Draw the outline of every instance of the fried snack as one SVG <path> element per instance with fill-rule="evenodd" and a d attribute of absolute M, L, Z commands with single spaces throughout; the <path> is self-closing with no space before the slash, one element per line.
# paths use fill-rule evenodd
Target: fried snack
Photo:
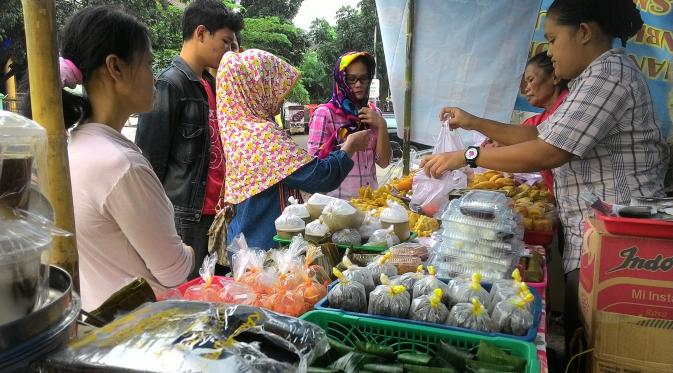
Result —
<path fill-rule="evenodd" d="M 509 178 L 498 178 L 500 179 L 495 180 L 496 185 L 500 188 L 507 186 L 511 186 L 512 188 L 515 184 L 515 182 L 513 179 Z"/>

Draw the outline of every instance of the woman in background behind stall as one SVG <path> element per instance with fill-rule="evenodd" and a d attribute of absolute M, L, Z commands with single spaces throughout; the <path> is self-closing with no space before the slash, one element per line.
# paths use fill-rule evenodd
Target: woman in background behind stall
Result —
<path fill-rule="evenodd" d="M 664 195 L 664 181 L 669 159 L 668 148 L 658 125 L 648 85 L 639 69 L 621 48 L 612 48 L 615 37 L 625 46 L 628 39 L 639 31 L 643 24 L 639 11 L 631 0 L 555 0 L 550 7 L 544 24 L 545 36 L 549 43 L 549 53 L 557 77 L 571 80 L 569 95 L 556 111 L 537 127 L 513 126 L 478 118 L 458 108 L 443 108 L 440 117 L 452 117 L 451 126 L 478 131 L 506 146 L 488 149 L 470 147 L 464 152 L 445 153 L 426 157 L 422 162 L 425 172 L 435 177 L 441 176 L 444 172 L 469 165 L 510 172 L 530 172 L 553 168 L 557 203 L 565 235 L 564 266 L 566 277 L 565 325 L 567 343 L 579 324 L 577 299 L 579 268 L 583 239 L 583 217 L 591 213 L 580 195 L 587 189 L 606 202 L 628 205 L 632 196 L 659 197 Z"/>

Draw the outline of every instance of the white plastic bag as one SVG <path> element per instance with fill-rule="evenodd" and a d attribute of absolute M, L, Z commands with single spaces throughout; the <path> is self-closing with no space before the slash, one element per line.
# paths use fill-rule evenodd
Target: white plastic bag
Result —
<path fill-rule="evenodd" d="M 413 194 L 410 203 L 410 208 L 415 211 L 433 217 L 439 217 L 443 209 L 447 204 L 449 200 L 448 194 L 453 190 L 467 188 L 467 175 L 462 170 L 455 170 L 444 173 L 441 178 L 435 179 L 427 176 L 424 172 L 418 172 L 414 178 L 412 188 Z M 465 148 L 457 131 L 449 130 L 448 121 L 441 127 L 439 135 L 432 154 L 437 154 L 456 151 L 463 151 Z"/>

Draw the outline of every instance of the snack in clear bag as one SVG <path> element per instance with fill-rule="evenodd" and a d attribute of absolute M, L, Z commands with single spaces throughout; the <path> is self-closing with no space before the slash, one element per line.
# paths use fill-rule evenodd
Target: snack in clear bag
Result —
<path fill-rule="evenodd" d="M 296 317 L 304 313 L 306 308 L 304 303 L 304 299 L 302 295 L 294 289 L 286 287 L 282 282 L 277 272 L 266 272 L 264 277 L 260 281 L 263 287 L 268 290 L 264 294 L 260 295 L 257 304 L 259 306 L 279 313 Z"/>
<path fill-rule="evenodd" d="M 370 272 L 375 284 L 380 286 L 380 277 L 382 273 L 389 277 L 397 276 L 398 272 L 396 266 L 390 262 L 391 257 L 391 253 L 386 253 L 378 257 L 371 263 L 366 267 Z"/>
<path fill-rule="evenodd" d="M 300 204 L 298 200 L 295 197 L 291 196 L 288 199 L 289 205 L 283 210 L 282 214 L 293 215 L 300 217 L 307 225 L 311 221 L 311 217 L 307 207 L 305 204 Z"/>
<path fill-rule="evenodd" d="M 431 295 L 434 293 L 434 289 L 440 288 L 443 292 L 442 301 L 447 304 L 450 300 L 449 293 L 449 289 L 448 285 L 443 282 L 436 277 L 436 270 L 434 266 L 428 266 L 428 274 L 416 281 L 414 285 L 412 294 L 412 298 L 415 299 L 424 295 Z"/>
<path fill-rule="evenodd" d="M 344 229 L 358 226 L 364 217 L 358 210 L 349 203 L 343 200 L 337 199 L 327 204 L 323 210 L 322 213 L 323 222 L 329 227 L 332 232 L 335 232 Z"/>
<path fill-rule="evenodd" d="M 480 273 L 474 273 L 470 279 L 457 279 L 453 282 L 451 290 L 451 300 L 453 304 L 468 303 L 475 298 L 479 300 L 482 305 L 488 306 L 491 298 L 488 292 L 480 285 L 481 277 Z"/>
<path fill-rule="evenodd" d="M 497 294 L 503 291 L 512 291 L 511 296 L 512 295 L 519 291 L 522 280 L 520 272 L 518 268 L 515 268 L 512 272 L 511 279 L 507 279 L 497 280 L 493 282 L 489 293 L 491 306 L 494 307 L 496 302 L 494 304 L 493 300 Z"/>
<path fill-rule="evenodd" d="M 380 216 L 381 227 L 383 230 L 392 226 L 396 235 L 400 241 L 405 241 L 409 239 L 410 235 L 409 216 L 407 210 L 398 203 L 390 200 L 387 203 L 388 207 L 383 210 Z"/>
<path fill-rule="evenodd" d="M 364 241 L 368 240 L 376 230 L 382 229 L 380 220 L 373 214 L 377 211 L 373 210 L 366 214 L 362 224 L 358 230 L 361 236 Z"/>
<path fill-rule="evenodd" d="M 275 220 L 275 225 L 278 236 L 285 239 L 290 239 L 295 236 L 304 233 L 305 227 L 305 223 L 303 219 L 295 215 L 283 214 Z"/>
<path fill-rule="evenodd" d="M 350 280 L 360 283 L 364 286 L 367 295 L 374 289 L 376 285 L 372 277 L 372 272 L 369 268 L 365 267 L 360 267 L 352 263 L 348 257 L 344 256 L 342 260 L 342 263 L 346 269 L 343 273 L 344 276 Z"/>
<path fill-rule="evenodd" d="M 308 249 L 308 242 L 306 241 L 300 235 L 292 238 L 291 242 L 287 249 L 275 250 L 271 252 L 271 258 L 279 275 L 279 280 L 281 285 L 288 289 L 295 289 L 303 280 L 301 274 L 304 264 L 301 259 Z"/>
<path fill-rule="evenodd" d="M 267 252 L 257 249 L 249 249 L 243 233 L 237 235 L 229 246 L 228 251 L 232 252 L 232 269 L 234 280 L 248 285 L 257 292 L 259 287 L 259 279 L 264 269 L 264 263 Z"/>
<path fill-rule="evenodd" d="M 452 308 L 447 319 L 447 324 L 452 326 L 484 332 L 494 332 L 496 329 L 494 324 L 491 318 L 482 304 L 477 298 L 473 298 L 469 303 L 458 303 Z"/>
<path fill-rule="evenodd" d="M 305 236 L 306 240 L 311 241 L 317 243 L 321 243 L 325 242 L 329 239 L 330 235 L 330 231 L 328 226 L 322 222 L 322 217 L 307 224 L 305 228 Z"/>
<path fill-rule="evenodd" d="M 368 314 L 402 318 L 405 318 L 409 312 L 410 302 L 410 296 L 406 288 L 402 285 L 391 285 L 387 275 L 381 273 L 379 280 L 381 284 L 376 287 L 369 295 Z"/>
<path fill-rule="evenodd" d="M 338 199 L 336 198 L 318 193 L 311 196 L 306 203 L 306 206 L 310 214 L 311 218 L 318 219 L 321 215 L 325 207 L 331 202 Z"/>
<path fill-rule="evenodd" d="M 417 321 L 427 322 L 431 323 L 444 324 L 448 318 L 449 312 L 448 308 L 442 302 L 443 292 L 441 288 L 436 288 L 431 295 L 426 294 L 413 300 L 409 312 L 409 319 Z"/>
<path fill-rule="evenodd" d="M 362 238 L 357 229 L 347 228 L 333 233 L 332 238 L 332 242 L 337 245 L 358 246 L 362 245 Z"/>
<path fill-rule="evenodd" d="M 491 303 L 488 308 L 490 313 L 492 313 L 498 303 L 517 296 L 524 297 L 531 292 L 530 291 L 529 288 L 525 282 L 521 282 L 516 286 L 499 288 L 501 289 L 498 292 L 494 293 L 492 298 Z M 533 312 L 533 303 L 528 303 L 524 306 L 526 306 L 530 312 Z"/>
<path fill-rule="evenodd" d="M 492 313 L 492 318 L 496 328 L 501 332 L 518 336 L 522 336 L 527 334 L 533 325 L 534 320 L 534 316 L 527 305 L 533 304 L 534 296 L 529 292 L 522 296 L 517 295 L 498 303 L 495 307 Z"/>
<path fill-rule="evenodd" d="M 361 313 L 366 311 L 368 305 L 367 300 L 367 296 L 365 292 L 365 287 L 360 283 L 349 279 L 336 268 L 333 268 L 333 274 L 338 278 L 338 283 L 329 291 L 327 296 L 330 307 L 348 311 Z"/>
<path fill-rule="evenodd" d="M 236 304 L 252 306 L 256 303 L 257 296 L 254 290 L 249 286 L 243 283 L 223 280 L 220 282 L 222 286 L 219 295 L 222 302 L 229 304 Z"/>
<path fill-rule="evenodd" d="M 429 252 L 427 247 L 419 243 L 405 242 L 406 243 L 401 243 L 390 248 L 389 251 L 394 257 L 401 256 L 407 256 L 418 257 L 420 260 L 425 261 L 429 258 Z"/>
<path fill-rule="evenodd" d="M 424 277 L 424 272 L 423 265 L 418 265 L 415 272 L 408 272 L 395 277 L 391 278 L 391 283 L 394 285 L 402 285 L 406 287 L 408 292 L 412 293 L 415 283 L 419 280 Z"/>
<path fill-rule="evenodd" d="M 504 215 L 511 214 L 510 200 L 506 195 L 499 192 L 482 190 L 470 191 L 458 200 L 458 208 L 463 215 L 486 220 L 495 220 L 499 217 Z"/>
<path fill-rule="evenodd" d="M 206 256 L 202 265 L 198 272 L 205 283 L 193 285 L 186 289 L 184 293 L 184 299 L 194 301 L 217 302 L 223 301 L 220 294 L 221 289 L 221 285 L 218 281 L 213 282 L 215 267 L 218 259 L 217 252 L 214 252 L 211 256 Z"/>
<path fill-rule="evenodd" d="M 364 246 L 383 247 L 391 247 L 396 245 L 400 243 L 398 236 L 394 232 L 394 227 L 391 226 L 387 229 L 382 229 L 375 231 Z"/>
<path fill-rule="evenodd" d="M 318 272 L 325 272 L 322 267 L 313 264 L 318 257 L 323 255 L 321 251 L 313 250 L 309 249 L 307 252 L 303 269 L 300 271 L 300 275 L 303 279 L 301 284 L 297 287 L 297 291 L 302 295 L 307 308 L 306 311 L 310 310 L 317 302 L 327 295 L 327 287 L 325 283 L 321 283 L 318 279 Z M 320 276 L 324 276 L 321 273 Z"/>

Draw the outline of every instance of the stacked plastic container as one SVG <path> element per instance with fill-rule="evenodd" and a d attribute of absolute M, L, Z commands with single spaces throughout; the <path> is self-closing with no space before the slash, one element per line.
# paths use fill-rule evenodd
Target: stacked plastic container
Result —
<path fill-rule="evenodd" d="M 471 191 L 459 199 L 453 200 L 442 217 L 443 227 L 442 240 L 435 247 L 428 263 L 435 266 L 439 277 L 452 278 L 479 273 L 486 281 L 508 278 L 519 259 L 523 250 L 523 229 L 520 216 L 511 206 L 509 197 L 499 192 L 487 191 Z"/>

